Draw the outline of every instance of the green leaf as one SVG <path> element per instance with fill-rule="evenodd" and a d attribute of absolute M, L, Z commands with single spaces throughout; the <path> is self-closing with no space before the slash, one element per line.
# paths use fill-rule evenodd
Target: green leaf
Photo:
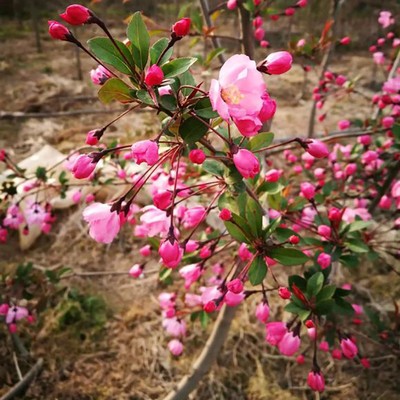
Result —
<path fill-rule="evenodd" d="M 350 255 L 343 255 L 339 258 L 339 262 L 351 268 L 355 268 L 359 265 L 359 261 L 360 261 L 357 255 L 353 254 L 348 254 Z"/>
<path fill-rule="evenodd" d="M 332 298 L 336 290 L 336 287 L 333 285 L 328 285 L 323 287 L 316 297 L 316 303 Z"/>
<path fill-rule="evenodd" d="M 281 192 L 284 187 L 280 182 L 268 182 L 264 181 L 256 190 L 257 194 L 260 194 L 267 193 L 271 195 L 277 194 Z"/>
<path fill-rule="evenodd" d="M 302 321 L 305 321 L 309 316 L 311 312 L 312 311 L 303 308 L 296 304 L 292 302 L 290 302 L 285 306 L 284 310 L 291 313 L 298 315 Z"/>
<path fill-rule="evenodd" d="M 170 278 L 171 272 L 172 274 L 172 269 L 170 268 L 162 268 L 159 273 L 159 277 L 160 281 L 165 281 L 169 276 Z"/>
<path fill-rule="evenodd" d="M 344 243 L 347 248 L 352 251 L 356 253 L 366 253 L 370 251 L 370 249 L 363 241 L 354 239 L 349 239 L 348 241 Z"/>
<path fill-rule="evenodd" d="M 201 312 L 200 310 L 199 316 L 200 322 L 203 329 L 205 329 L 207 326 L 210 320 L 210 317 L 208 313 L 203 310 Z"/>
<path fill-rule="evenodd" d="M 114 45 L 109 38 L 101 37 L 98 37 L 91 39 L 87 42 L 90 50 L 102 61 L 112 66 L 122 73 L 127 74 L 132 74 L 130 67 L 134 65 L 131 53 L 124 43 L 117 40 L 115 40 L 124 57 L 120 53 Z M 125 61 L 124 56 L 126 59 Z"/>
<path fill-rule="evenodd" d="M 131 92 L 131 88 L 125 83 L 121 80 L 117 78 L 109 78 L 100 89 L 98 93 L 98 98 L 99 96 L 100 101 L 106 104 L 110 103 L 112 100 L 116 100 L 122 103 L 127 103 L 132 102 Z"/>
<path fill-rule="evenodd" d="M 335 313 L 339 313 L 339 314 L 351 316 L 354 315 L 354 311 L 355 312 L 351 304 L 343 299 L 341 298 L 337 298 L 333 301 L 335 301 L 334 305 L 334 309 Z"/>
<path fill-rule="evenodd" d="M 355 221 L 351 223 L 348 232 L 353 232 L 365 229 L 371 225 L 371 221 L 365 221 L 359 220 L 361 221 Z"/>
<path fill-rule="evenodd" d="M 132 55 L 136 65 L 143 71 L 147 63 L 149 53 L 150 41 L 150 37 L 147 29 L 140 12 L 135 12 L 132 17 L 127 28 L 127 36 L 131 43 L 132 47 Z"/>
<path fill-rule="evenodd" d="M 270 132 L 262 132 L 253 137 L 249 142 L 248 146 L 247 146 L 250 151 L 255 151 L 269 146 L 272 142 L 274 138 L 274 133 Z"/>
<path fill-rule="evenodd" d="M 316 305 L 315 310 L 318 315 L 323 315 L 330 314 L 333 310 L 335 305 L 335 301 L 332 299 L 327 299 L 320 302 Z"/>
<path fill-rule="evenodd" d="M 274 248 L 270 250 L 268 256 L 271 258 L 276 260 L 283 265 L 288 266 L 300 265 L 308 261 L 309 257 L 302 252 L 296 249 L 287 248 L 281 247 L 277 247 L 279 248 Z"/>
<path fill-rule="evenodd" d="M 44 167 L 38 166 L 35 172 L 35 174 L 37 179 L 42 181 L 44 182 L 48 181 L 47 180 L 46 168 Z"/>
<path fill-rule="evenodd" d="M 159 101 L 160 105 L 167 110 L 171 111 L 175 111 L 177 107 L 177 102 L 175 97 L 171 95 L 162 95 L 164 96 L 160 96 Z"/>
<path fill-rule="evenodd" d="M 225 48 L 217 47 L 219 48 L 214 48 L 213 50 L 209 52 L 204 63 L 206 65 L 204 66 L 209 66 L 212 60 L 222 54 L 225 53 L 226 49 Z"/>
<path fill-rule="evenodd" d="M 289 237 L 293 235 L 298 236 L 293 230 L 287 228 L 283 228 L 277 227 L 275 230 L 275 236 L 279 242 L 283 242 L 289 239 Z"/>
<path fill-rule="evenodd" d="M 205 160 L 205 161 L 202 165 L 202 169 L 212 175 L 223 177 L 225 169 L 222 163 L 218 161 L 214 160 Z"/>
<path fill-rule="evenodd" d="M 257 256 L 252 263 L 249 270 L 249 277 L 250 283 L 254 286 L 260 284 L 264 279 L 267 273 L 267 267 L 263 257 L 261 256 Z"/>
<path fill-rule="evenodd" d="M 392 127 L 392 131 L 395 138 L 396 142 L 399 142 L 400 144 L 400 124 L 396 123 L 398 124 L 396 124 Z"/>
<path fill-rule="evenodd" d="M 252 198 L 248 196 L 247 200 L 246 211 L 246 218 L 250 226 L 252 232 L 255 237 L 261 237 L 262 233 L 262 223 L 263 215 L 262 210 L 259 204 Z"/>
<path fill-rule="evenodd" d="M 150 49 L 150 61 L 151 65 L 156 64 L 159 58 L 162 53 L 167 47 L 170 41 L 166 38 L 162 38 L 153 44 L 153 45 Z M 169 48 L 162 57 L 158 65 L 161 66 L 167 62 L 172 55 L 173 51 L 173 47 Z"/>
<path fill-rule="evenodd" d="M 218 113 L 213 110 L 209 98 L 207 98 L 201 100 L 197 102 L 194 108 L 194 111 L 198 116 L 209 119 L 218 117 Z"/>
<path fill-rule="evenodd" d="M 162 66 L 162 69 L 164 73 L 164 77 L 167 78 L 171 78 L 179 75 L 182 74 L 188 70 L 197 60 L 196 58 L 190 57 L 186 57 L 184 58 L 178 58 L 168 62 Z"/>
<path fill-rule="evenodd" d="M 136 90 L 136 95 L 137 99 L 138 99 L 145 104 L 150 105 L 154 105 L 154 102 L 149 93 L 147 90 L 138 90 L 137 92 Z"/>
<path fill-rule="evenodd" d="M 225 221 L 225 226 L 229 233 L 234 239 L 240 243 L 250 243 L 249 239 L 247 238 L 241 229 L 231 222 L 227 221 Z"/>
<path fill-rule="evenodd" d="M 308 279 L 307 284 L 307 290 L 306 290 L 309 297 L 316 296 L 321 290 L 323 286 L 324 280 L 324 275 L 320 272 L 318 272 L 314 274 Z"/>
<path fill-rule="evenodd" d="M 204 123 L 198 119 L 194 117 L 189 117 L 180 125 L 179 129 L 179 133 L 182 138 L 185 142 L 189 144 L 193 144 L 205 136 L 208 131 L 208 121 L 204 120 Z"/>
<path fill-rule="evenodd" d="M 275 219 L 265 228 L 264 233 L 264 238 L 267 239 L 277 228 L 280 224 L 282 219 L 283 218 L 279 217 Z"/>

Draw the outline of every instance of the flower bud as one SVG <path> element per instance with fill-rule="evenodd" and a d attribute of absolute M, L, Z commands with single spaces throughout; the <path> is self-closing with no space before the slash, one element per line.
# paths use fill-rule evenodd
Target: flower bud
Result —
<path fill-rule="evenodd" d="M 135 143 L 132 145 L 131 150 L 132 156 L 136 163 L 140 164 L 144 162 L 151 166 L 155 164 L 158 160 L 158 145 L 154 141 L 148 140 L 144 140 Z"/>
<path fill-rule="evenodd" d="M 72 38 L 72 34 L 68 28 L 56 21 L 49 20 L 48 22 L 49 28 L 49 32 L 50 36 L 54 39 L 68 41 Z"/>
<path fill-rule="evenodd" d="M 281 287 L 278 289 L 278 293 L 281 298 L 286 300 L 291 298 L 291 292 L 285 287 Z"/>
<path fill-rule="evenodd" d="M 220 211 L 219 216 L 219 218 L 224 221 L 229 221 L 232 217 L 231 211 L 225 208 L 224 208 Z"/>
<path fill-rule="evenodd" d="M 285 51 L 278 51 L 280 52 L 275 52 L 268 55 L 264 61 L 257 67 L 261 72 L 273 75 L 277 75 L 282 74 L 290 70 L 292 65 L 293 60 L 291 54 Z"/>
<path fill-rule="evenodd" d="M 68 6 L 63 14 L 60 14 L 60 17 L 66 21 L 68 23 L 72 25 L 80 25 L 91 22 L 90 21 L 90 19 L 92 15 L 90 10 L 87 8 L 81 5 L 77 4 L 73 4 L 73 5 Z"/>
<path fill-rule="evenodd" d="M 298 244 L 300 240 L 300 238 L 299 237 L 295 235 L 291 235 L 289 238 L 289 243 L 293 244 L 294 245 Z"/>
<path fill-rule="evenodd" d="M 95 162 L 94 163 L 92 158 L 85 154 L 81 154 L 81 155 L 77 157 L 74 163 L 72 168 L 72 172 L 75 178 L 78 179 L 83 179 L 88 178 L 92 174 L 95 169 L 97 164 Z"/>
<path fill-rule="evenodd" d="M 261 322 L 264 323 L 266 323 L 269 317 L 270 311 L 270 309 L 267 303 L 263 301 L 257 305 L 255 314 L 257 319 Z"/>
<path fill-rule="evenodd" d="M 134 278 L 137 278 L 141 276 L 143 272 L 143 265 L 137 264 L 136 264 L 132 266 L 129 271 L 129 275 Z"/>
<path fill-rule="evenodd" d="M 321 372 L 311 371 L 310 371 L 308 375 L 307 382 L 308 386 L 314 391 L 320 392 L 321 393 L 324 391 L 325 387 L 325 383 L 324 378 Z"/>
<path fill-rule="evenodd" d="M 307 149 L 306 151 L 311 155 L 316 158 L 324 158 L 328 156 L 329 155 L 329 151 L 326 145 L 322 142 L 316 140 L 312 140 L 312 142 L 308 144 L 307 145 Z"/>
<path fill-rule="evenodd" d="M 236 278 L 231 281 L 227 283 L 227 286 L 228 290 L 236 294 L 238 294 L 242 292 L 243 290 L 243 282 L 239 279 Z"/>
<path fill-rule="evenodd" d="M 177 339 L 172 339 L 168 344 L 168 348 L 172 355 L 173 354 L 175 356 L 179 356 L 182 354 L 183 350 L 183 346 L 182 342 Z"/>
<path fill-rule="evenodd" d="M 172 202 L 172 193 L 169 191 L 161 191 L 154 195 L 153 200 L 155 206 L 161 210 L 166 210 L 171 206 Z"/>
<path fill-rule="evenodd" d="M 175 23 L 172 27 L 172 32 L 178 37 L 183 37 L 189 34 L 191 22 L 191 19 L 189 18 L 183 18 Z"/>
<path fill-rule="evenodd" d="M 317 263 L 321 266 L 321 269 L 325 269 L 329 267 L 331 263 L 331 255 L 323 252 L 321 253 L 320 253 L 317 259 Z"/>
<path fill-rule="evenodd" d="M 259 173 L 260 169 L 259 161 L 255 155 L 246 149 L 240 149 L 237 153 L 233 155 L 233 160 L 236 167 L 241 175 L 245 178 L 253 178 Z"/>
<path fill-rule="evenodd" d="M 164 78 L 164 74 L 162 70 L 158 65 L 154 64 L 147 70 L 144 81 L 149 86 L 156 86 L 161 84 Z"/>
<path fill-rule="evenodd" d="M 159 251 L 159 255 L 161 256 L 163 264 L 169 268 L 175 268 L 180 262 L 182 258 L 183 254 L 183 249 L 180 247 L 178 242 L 174 240 L 172 244 L 170 240 L 165 240 L 160 246 Z"/>
<path fill-rule="evenodd" d="M 346 358 L 353 359 L 358 353 L 358 349 L 356 345 L 351 339 L 347 338 L 341 340 L 340 344 L 343 354 Z"/>
<path fill-rule="evenodd" d="M 200 149 L 194 149 L 190 151 L 189 156 L 190 161 L 196 164 L 201 164 L 205 161 L 206 157 L 205 153 Z"/>

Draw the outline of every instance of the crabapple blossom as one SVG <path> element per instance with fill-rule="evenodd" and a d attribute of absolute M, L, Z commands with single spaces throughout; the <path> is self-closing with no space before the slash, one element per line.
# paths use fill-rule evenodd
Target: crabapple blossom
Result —
<path fill-rule="evenodd" d="M 140 164 L 144 162 L 151 166 L 157 162 L 159 157 L 158 152 L 158 145 L 154 141 L 148 140 L 145 140 L 136 142 L 132 145 L 131 150 L 132 156 L 136 163 Z"/>
<path fill-rule="evenodd" d="M 329 151 L 325 143 L 321 142 L 317 140 L 312 140 L 310 144 L 308 142 L 306 151 L 311 155 L 316 158 L 324 158 L 328 156 L 329 152 Z"/>
<path fill-rule="evenodd" d="M 49 20 L 51 21 L 48 21 L 49 28 L 49 32 L 50 36 L 54 39 L 66 41 L 71 41 L 69 40 L 73 37 L 72 34 L 68 28 L 56 21 L 55 21 Z"/>
<path fill-rule="evenodd" d="M 164 79 L 164 74 L 162 70 L 158 65 L 154 64 L 146 71 L 144 82 L 145 80 L 146 85 L 151 86 L 157 86 L 161 84 Z"/>
<path fill-rule="evenodd" d="M 257 305 L 255 313 L 257 319 L 261 322 L 265 324 L 267 321 L 269 317 L 270 311 L 269 305 L 264 301 L 263 301 Z"/>
<path fill-rule="evenodd" d="M 281 354 L 288 356 L 291 356 L 295 354 L 298 350 L 300 346 L 301 342 L 300 337 L 297 335 L 292 331 L 285 333 L 285 334 L 279 342 L 278 344 L 278 348 Z"/>
<path fill-rule="evenodd" d="M 325 269 L 329 267 L 331 263 L 331 255 L 323 252 L 319 254 L 317 258 L 317 263 L 320 265 L 321 269 Z"/>
<path fill-rule="evenodd" d="M 307 378 L 307 383 L 310 388 L 314 391 L 316 391 L 322 393 L 325 389 L 325 383 L 324 378 L 321 372 L 319 371 L 310 371 Z"/>
<path fill-rule="evenodd" d="M 191 22 L 191 18 L 182 18 L 174 24 L 173 24 L 172 28 L 172 32 L 178 37 L 183 37 L 188 35 L 190 31 Z"/>
<path fill-rule="evenodd" d="M 89 235 L 98 242 L 105 243 L 107 244 L 112 242 L 119 232 L 121 224 L 120 222 L 120 218 L 117 212 L 111 210 L 111 205 L 99 203 L 94 203 L 86 207 L 83 213 L 83 218 L 89 225 Z"/>
<path fill-rule="evenodd" d="M 175 240 L 171 242 L 168 238 L 167 240 L 163 242 L 160 246 L 159 251 L 159 255 L 161 256 L 163 264 L 169 268 L 175 268 L 180 262 L 182 258 L 183 254 L 183 249 L 179 245 L 179 243 Z"/>
<path fill-rule="evenodd" d="M 281 322 L 271 322 L 266 324 L 266 340 L 270 345 L 275 346 L 279 343 L 288 331 L 285 323 Z"/>
<path fill-rule="evenodd" d="M 197 164 L 201 164 L 205 161 L 206 157 L 206 156 L 203 150 L 199 149 L 192 149 L 189 154 L 189 158 L 193 163 Z"/>
<path fill-rule="evenodd" d="M 75 178 L 78 179 L 84 179 L 89 178 L 96 168 L 97 163 L 93 161 L 95 160 L 89 156 L 85 154 L 80 154 L 75 160 L 72 167 L 72 172 Z"/>
<path fill-rule="evenodd" d="M 259 162 L 257 158 L 253 153 L 246 149 L 240 149 L 237 153 L 233 155 L 233 161 L 240 174 L 245 178 L 254 178 L 260 171 L 260 166 Z"/>
<path fill-rule="evenodd" d="M 177 339 L 172 339 L 168 344 L 168 348 L 173 355 L 175 356 L 179 356 L 182 354 L 183 350 L 183 346 L 182 342 Z"/>
<path fill-rule="evenodd" d="M 340 344 L 343 354 L 346 358 L 353 359 L 358 353 L 358 349 L 354 342 L 350 339 L 349 338 L 345 338 L 341 340 Z"/>
<path fill-rule="evenodd" d="M 90 77 L 92 81 L 95 85 L 103 85 L 108 79 L 112 77 L 112 76 L 109 70 L 107 70 L 104 66 L 100 65 L 95 69 L 90 70 Z"/>
<path fill-rule="evenodd" d="M 283 74 L 291 69 L 293 59 L 290 53 L 286 51 L 278 51 L 280 52 L 275 52 L 268 55 L 265 60 L 261 62 L 259 67 L 258 67 L 260 71 L 268 74 L 275 75 Z"/>

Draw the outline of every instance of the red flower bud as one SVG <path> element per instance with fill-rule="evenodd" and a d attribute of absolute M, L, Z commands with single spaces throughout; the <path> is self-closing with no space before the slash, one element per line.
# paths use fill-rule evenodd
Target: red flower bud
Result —
<path fill-rule="evenodd" d="M 88 23 L 90 18 L 92 15 L 91 11 L 87 8 L 81 5 L 77 4 L 73 4 L 73 5 L 68 6 L 63 14 L 60 14 L 60 17 L 70 24 L 73 25 L 81 25 L 85 23 Z"/>
<path fill-rule="evenodd" d="M 49 20 L 48 22 L 49 28 L 49 32 L 50 36 L 54 39 L 68 41 L 72 35 L 68 28 L 56 21 Z"/>
<path fill-rule="evenodd" d="M 191 20 L 190 18 L 183 18 L 175 23 L 172 27 L 172 32 L 178 37 L 182 37 L 188 35 L 190 30 Z"/>
<path fill-rule="evenodd" d="M 291 296 L 291 292 L 285 287 L 281 287 L 278 289 L 278 293 L 281 298 L 286 300 L 290 298 Z"/>
<path fill-rule="evenodd" d="M 164 78 L 164 74 L 162 70 L 159 66 L 154 64 L 150 67 L 146 73 L 145 78 L 145 82 L 148 86 L 152 86 L 159 85 L 161 84 Z"/>

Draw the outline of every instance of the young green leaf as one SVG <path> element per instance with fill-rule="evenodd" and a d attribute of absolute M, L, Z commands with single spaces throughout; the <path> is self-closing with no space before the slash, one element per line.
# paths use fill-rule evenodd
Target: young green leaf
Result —
<path fill-rule="evenodd" d="M 133 15 L 127 29 L 127 36 L 131 43 L 132 55 L 136 65 L 143 71 L 148 61 L 149 50 L 150 44 L 150 37 L 147 29 L 140 12 L 133 13 Z"/>
<path fill-rule="evenodd" d="M 278 247 L 270 250 L 268 256 L 271 258 L 276 260 L 283 265 L 288 266 L 299 265 L 304 263 L 308 261 L 309 257 L 302 252 L 296 249 L 286 248 L 282 247 Z"/>
<path fill-rule="evenodd" d="M 167 78 L 171 78 L 179 75 L 189 70 L 188 69 L 198 60 L 195 58 L 191 57 L 187 57 L 185 58 L 178 58 L 168 62 L 162 66 L 162 69 L 164 73 L 164 77 Z"/>
<path fill-rule="evenodd" d="M 112 100 L 116 100 L 122 103 L 127 103 L 132 102 L 131 92 L 131 88 L 125 83 L 121 80 L 117 78 L 109 78 L 100 89 L 98 93 L 98 98 L 99 96 L 100 101 L 106 104 L 110 103 Z"/>
<path fill-rule="evenodd" d="M 257 256 L 252 263 L 249 270 L 249 277 L 250 283 L 254 286 L 260 284 L 264 279 L 267 273 L 267 267 L 263 257 L 261 256 Z"/>

